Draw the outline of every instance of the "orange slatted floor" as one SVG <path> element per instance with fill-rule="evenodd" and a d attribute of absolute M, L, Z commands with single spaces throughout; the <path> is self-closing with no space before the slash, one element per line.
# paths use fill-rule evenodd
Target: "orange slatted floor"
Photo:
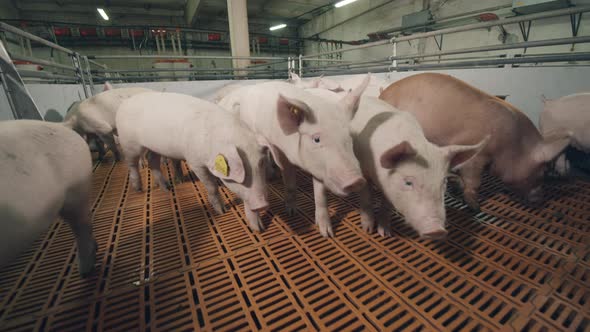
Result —
<path fill-rule="evenodd" d="M 169 193 L 157 189 L 138 194 L 129 188 L 126 165 L 108 160 L 97 165 L 93 179 L 93 221 L 98 244 L 97 273 L 87 280 L 79 279 L 73 237 L 66 224 L 58 222 L 12 265 L 0 271 L 0 330 L 98 331 L 103 330 L 134 331 L 246 330 L 419 331 L 590 331 L 590 183 L 581 180 L 555 183 L 549 186 L 550 199 L 542 210 L 526 208 L 512 199 L 499 183 L 489 178 L 484 183 L 482 212 L 474 216 L 453 193 L 447 199 L 450 235 L 445 243 L 422 240 L 393 212 L 395 237 L 385 238 L 366 234 L 360 226 L 357 197 L 345 199 L 330 197 L 330 208 L 335 224 L 336 238 L 323 239 L 313 225 L 313 198 L 311 180 L 300 173 L 299 214 L 291 218 L 285 217 L 282 202 L 283 190 L 281 182 L 272 183 L 270 190 L 271 210 L 263 217 L 268 230 L 260 234 L 248 230 L 242 206 L 226 188 L 221 189 L 230 211 L 222 215 L 214 215 L 201 184 L 195 180 L 178 185 Z M 143 180 L 152 183 L 149 172 L 143 170 Z"/>

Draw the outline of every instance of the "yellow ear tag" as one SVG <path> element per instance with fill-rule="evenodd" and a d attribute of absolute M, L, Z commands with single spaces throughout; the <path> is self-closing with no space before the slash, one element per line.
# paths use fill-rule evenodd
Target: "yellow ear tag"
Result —
<path fill-rule="evenodd" d="M 293 106 L 290 109 L 290 110 L 294 115 L 298 116 L 300 111 L 299 109 Z"/>
<path fill-rule="evenodd" d="M 224 156 L 220 154 L 218 154 L 215 158 L 215 164 L 214 166 L 215 170 L 219 172 L 225 176 L 229 176 L 229 168 L 226 160 Z"/>

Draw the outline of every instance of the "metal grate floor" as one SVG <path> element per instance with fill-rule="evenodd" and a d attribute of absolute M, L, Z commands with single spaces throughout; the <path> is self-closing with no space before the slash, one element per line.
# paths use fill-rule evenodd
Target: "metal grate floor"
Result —
<path fill-rule="evenodd" d="M 499 183 L 488 177 L 484 183 L 482 212 L 474 217 L 453 193 L 447 199 L 450 235 L 445 243 L 422 240 L 392 212 L 396 235 L 390 238 L 368 235 L 361 229 L 357 197 L 345 199 L 330 196 L 330 210 L 336 223 L 334 240 L 322 238 L 313 224 L 313 197 L 311 180 L 300 173 L 299 215 L 286 219 L 282 203 L 282 183 L 272 183 L 270 190 L 271 210 L 263 218 L 268 230 L 260 234 L 248 230 L 242 206 L 226 188 L 222 188 L 224 199 L 231 208 L 223 215 L 215 215 L 207 202 L 203 186 L 195 179 L 176 186 L 170 193 L 151 189 L 138 194 L 129 187 L 126 165 L 108 160 L 97 165 L 93 177 L 93 219 L 98 244 L 97 275 L 85 280 L 79 278 L 73 236 L 65 224 L 58 222 L 13 264 L 0 271 L 0 330 L 13 331 L 30 330 L 73 331 L 93 330 L 148 331 L 212 330 L 229 331 L 243 330 L 422 331 L 590 331 L 590 183 L 579 180 L 549 184 L 550 199 L 542 210 L 526 208 L 512 199 Z M 143 169 L 143 180 L 153 184 L 149 172 Z"/>

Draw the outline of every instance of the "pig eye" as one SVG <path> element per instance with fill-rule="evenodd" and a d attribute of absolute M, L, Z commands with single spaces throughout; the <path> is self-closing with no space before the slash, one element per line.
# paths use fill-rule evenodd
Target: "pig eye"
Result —
<path fill-rule="evenodd" d="M 313 142 L 317 144 L 321 143 L 320 142 L 320 135 L 318 134 L 314 134 L 312 137 Z"/>
<path fill-rule="evenodd" d="M 409 187 L 412 187 L 413 186 L 413 182 L 411 178 L 404 178 L 404 184 Z"/>

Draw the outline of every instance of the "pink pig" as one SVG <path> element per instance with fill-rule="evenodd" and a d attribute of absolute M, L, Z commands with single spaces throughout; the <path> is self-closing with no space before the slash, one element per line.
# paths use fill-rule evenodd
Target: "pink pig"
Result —
<path fill-rule="evenodd" d="M 470 145 L 478 143 L 487 135 L 491 135 L 490 141 L 481 152 L 459 171 L 464 185 L 464 196 L 467 203 L 475 210 L 479 209 L 477 195 L 481 180 L 481 174 L 486 166 L 490 166 L 490 171 L 517 192 L 524 195 L 529 202 L 539 202 L 542 197 L 542 182 L 546 164 L 556 158 L 570 142 L 569 132 L 565 131 L 554 132 L 551 136 L 543 137 L 528 117 L 512 105 L 500 99 L 475 88 L 451 76 L 435 73 L 425 73 L 411 76 L 393 83 L 382 92 L 380 98 L 400 109 L 414 114 L 423 128 L 426 138 L 437 145 L 444 146 L 453 144 Z"/>
<path fill-rule="evenodd" d="M 570 130 L 572 134 L 571 146 L 586 153 L 590 153 L 590 93 L 579 93 L 555 99 L 544 99 L 544 109 L 540 116 L 539 124 L 540 130 L 545 136 L 557 130 Z M 555 170 L 561 175 L 565 175 L 568 173 L 569 163 L 564 154 L 561 154 L 555 162 Z"/>

